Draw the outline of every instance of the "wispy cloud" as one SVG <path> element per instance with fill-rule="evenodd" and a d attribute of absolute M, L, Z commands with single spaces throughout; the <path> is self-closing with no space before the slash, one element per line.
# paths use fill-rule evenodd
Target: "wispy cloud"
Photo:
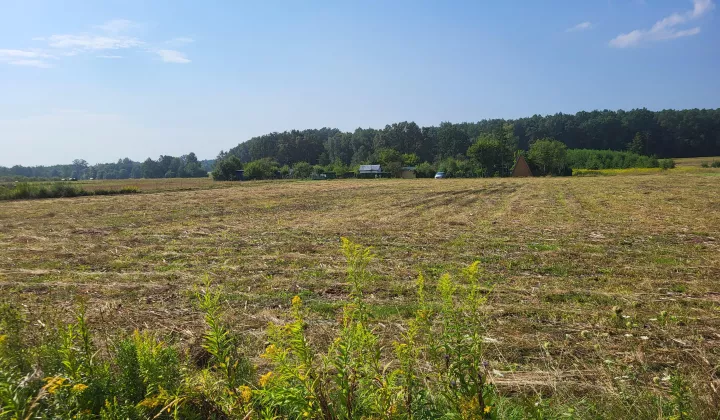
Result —
<path fill-rule="evenodd" d="M 129 50 L 142 51 L 158 55 L 163 62 L 184 64 L 192 62 L 184 52 L 173 49 L 159 49 L 161 44 L 157 44 L 153 45 L 134 36 L 129 36 L 123 33 L 141 25 L 125 19 L 114 19 L 99 25 L 92 26 L 96 31 L 89 33 L 84 32 L 80 33 L 60 34 L 32 38 L 33 41 L 43 42 L 47 45 L 41 49 L 0 49 L 0 64 L 41 67 L 52 67 L 46 59 L 53 59 L 58 60 L 65 57 L 94 53 L 95 57 L 105 59 L 119 59 L 124 57 L 116 53 L 122 50 Z M 162 43 L 165 48 L 172 45 L 178 47 L 192 43 L 194 39 L 187 37 L 178 37 Z"/>
<path fill-rule="evenodd" d="M 25 50 L 0 49 L 0 59 L 4 58 L 51 58 L 54 56 L 41 52 L 43 51 Z"/>
<path fill-rule="evenodd" d="M 186 64 L 192 62 L 185 55 L 184 53 L 174 50 L 170 50 L 165 49 L 161 50 L 154 51 L 159 55 L 163 62 L 170 63 Z"/>
<path fill-rule="evenodd" d="M 647 42 L 667 40 L 696 35 L 700 33 L 701 29 L 699 26 L 683 29 L 677 27 L 700 18 L 705 15 L 714 8 L 714 4 L 712 0 L 693 0 L 693 9 L 682 13 L 674 13 L 657 22 L 649 29 L 637 29 L 628 33 L 620 34 L 609 42 L 610 47 L 622 48 L 633 47 L 641 44 Z"/>
<path fill-rule="evenodd" d="M 0 49 L 0 62 L 18 66 L 28 66 L 42 68 L 47 68 L 52 67 L 45 59 L 51 59 L 56 57 L 41 51 L 27 50 L 4 49 Z"/>
<path fill-rule="evenodd" d="M 593 28 L 594 25 L 591 22 L 587 21 L 578 24 L 570 28 L 566 29 L 566 32 L 576 32 L 588 30 Z"/>
<path fill-rule="evenodd" d="M 8 63 L 12 65 L 21 66 L 25 66 L 41 68 L 48 68 L 53 67 L 48 63 L 41 60 L 22 59 L 18 60 L 9 61 Z"/>
<path fill-rule="evenodd" d="M 144 43 L 136 38 L 132 37 L 114 37 L 96 36 L 87 34 L 75 35 L 65 35 L 52 35 L 47 39 L 49 47 L 64 49 L 68 48 L 72 49 L 75 48 L 87 50 L 109 50 L 122 49 L 136 47 L 143 45 Z"/>
<path fill-rule="evenodd" d="M 129 20 L 123 19 L 116 19 L 105 22 L 103 25 L 94 25 L 93 28 L 99 29 L 105 32 L 115 34 L 126 31 L 137 26 L 138 25 Z"/>

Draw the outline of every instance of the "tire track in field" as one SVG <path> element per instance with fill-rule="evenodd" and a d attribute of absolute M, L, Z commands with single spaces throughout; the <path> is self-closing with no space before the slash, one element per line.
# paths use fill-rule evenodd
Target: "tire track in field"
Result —
<path fill-rule="evenodd" d="M 532 190 L 533 187 L 527 183 L 512 183 L 513 189 L 507 194 L 502 194 L 499 203 L 495 211 L 489 212 L 487 219 L 490 224 L 494 224 L 504 219 L 513 214 L 516 214 L 522 208 L 521 204 L 525 195 Z"/>

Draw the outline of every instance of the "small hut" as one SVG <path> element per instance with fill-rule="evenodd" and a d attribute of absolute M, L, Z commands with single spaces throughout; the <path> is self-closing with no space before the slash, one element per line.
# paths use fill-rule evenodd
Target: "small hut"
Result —
<path fill-rule="evenodd" d="M 527 162 L 523 156 L 518 156 L 516 163 L 512 172 L 512 177 L 532 177 L 533 175 L 529 166 Z"/>

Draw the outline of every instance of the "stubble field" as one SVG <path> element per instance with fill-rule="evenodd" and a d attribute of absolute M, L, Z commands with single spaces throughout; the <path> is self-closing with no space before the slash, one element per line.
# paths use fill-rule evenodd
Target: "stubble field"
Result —
<path fill-rule="evenodd" d="M 720 180 L 715 173 L 672 172 L 646 175 L 581 178 L 500 179 L 284 181 L 225 184 L 223 188 L 156 192 L 133 195 L 7 202 L 0 203 L 0 295 L 4 301 L 21 304 L 28 320 L 39 330 L 54 317 L 70 318 L 78 300 L 86 301 L 91 327 L 107 336 L 135 329 L 157 330 L 188 346 L 196 345 L 202 330 L 202 317 L 192 304 L 191 289 L 206 277 L 224 288 L 229 319 L 235 330 L 244 332 L 255 355 L 263 352 L 267 322 L 285 320 L 291 298 L 298 294 L 310 310 L 310 334 L 321 344 L 339 324 L 341 302 L 348 292 L 340 250 L 341 236 L 371 247 L 377 256 L 370 269 L 376 276 L 368 299 L 376 330 L 389 344 L 403 329 L 403 320 L 414 316 L 415 277 L 424 272 L 431 296 L 440 274 L 453 273 L 479 259 L 488 288 L 486 353 L 498 388 L 503 392 L 528 394 L 569 393 L 580 395 L 600 392 L 619 395 L 631 388 L 668 392 L 667 376 L 679 372 L 689 377 L 694 391 L 712 405 L 719 401 L 720 331 Z"/>

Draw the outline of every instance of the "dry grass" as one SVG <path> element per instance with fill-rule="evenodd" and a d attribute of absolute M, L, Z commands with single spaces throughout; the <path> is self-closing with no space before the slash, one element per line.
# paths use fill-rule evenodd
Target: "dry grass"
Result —
<path fill-rule="evenodd" d="M 692 376 L 696 385 L 712 397 L 720 361 L 720 211 L 718 178 L 699 172 L 669 171 L 649 175 L 584 178 L 429 180 L 347 180 L 316 182 L 254 182 L 227 184 L 221 189 L 201 189 L 208 181 L 198 180 L 194 190 L 123 196 L 8 202 L 0 203 L 0 289 L 4 297 L 26 306 L 30 321 L 44 320 L 51 311 L 71 309 L 78 295 L 88 299 L 92 326 L 104 330 L 147 328 L 169 332 L 179 340 L 196 340 L 200 321 L 187 292 L 207 274 L 226 289 L 234 327 L 256 337 L 257 355 L 263 346 L 263 333 L 268 321 L 284 317 L 292 295 L 300 295 L 312 311 L 312 334 L 322 343 L 339 318 L 337 300 L 347 294 L 338 244 L 341 235 L 373 248 L 379 258 L 372 268 L 378 277 L 369 300 L 381 334 L 390 341 L 402 327 L 399 321 L 413 314 L 414 279 L 421 270 L 434 280 L 445 271 L 452 272 L 480 259 L 494 288 L 488 307 L 488 355 L 496 371 L 495 382 L 506 390 L 570 391 L 579 393 L 600 389 L 616 393 L 627 385 L 662 390 L 666 373 L 680 371 Z M 148 191 L 141 181 L 126 182 Z"/>
<path fill-rule="evenodd" d="M 621 175 L 625 176 L 632 175 L 655 175 L 663 173 L 667 169 L 657 168 L 626 168 L 624 169 L 573 169 L 573 176 L 612 176 Z M 668 169 L 675 174 L 685 173 L 686 174 L 702 174 L 706 176 L 716 176 L 720 175 L 720 168 L 705 168 L 701 167 L 699 161 L 696 165 L 687 163 L 680 165 L 673 169 Z"/>
<path fill-rule="evenodd" d="M 137 187 L 143 192 L 173 191 L 180 190 L 205 189 L 224 187 L 229 184 L 225 182 L 215 182 L 208 178 L 171 178 L 167 179 L 132 179 L 110 180 L 84 180 L 72 182 L 73 185 L 77 185 L 88 191 L 93 191 L 97 189 L 119 189 L 125 187 Z"/>
<path fill-rule="evenodd" d="M 675 159 L 676 165 L 678 167 L 701 167 L 701 164 L 705 162 L 709 164 L 714 161 L 720 161 L 720 157 L 695 157 L 691 158 L 679 158 Z"/>

